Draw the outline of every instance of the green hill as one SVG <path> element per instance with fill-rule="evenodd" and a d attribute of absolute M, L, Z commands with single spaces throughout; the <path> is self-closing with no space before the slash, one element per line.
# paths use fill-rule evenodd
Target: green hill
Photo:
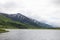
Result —
<path fill-rule="evenodd" d="M 19 22 L 11 20 L 11 19 L 6 17 L 2 15 L 0 15 L 0 28 L 14 28 L 25 29 L 35 28 L 39 28 L 37 27 L 30 25 Z"/>

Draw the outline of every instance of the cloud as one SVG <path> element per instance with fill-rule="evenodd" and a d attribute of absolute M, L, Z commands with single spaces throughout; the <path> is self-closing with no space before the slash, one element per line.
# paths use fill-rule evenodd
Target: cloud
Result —
<path fill-rule="evenodd" d="M 60 4 L 60 0 L 53 0 L 53 3 L 56 4 Z"/>
<path fill-rule="evenodd" d="M 16 13 L 20 11 L 21 12 L 24 8 L 23 3 L 20 2 L 16 0 L 17 1 L 11 0 L 12 1 L 4 0 L 2 1 L 0 1 L 1 2 L 0 5 L 0 12 L 11 13 Z"/>
<path fill-rule="evenodd" d="M 15 13 L 19 12 L 22 13 L 22 14 L 35 19 L 39 21 L 43 21 L 49 24 L 53 24 L 51 25 L 55 24 L 56 25 L 60 24 L 60 0 L 1 0 L 0 3 L 0 11 L 2 12 L 11 13 Z"/>

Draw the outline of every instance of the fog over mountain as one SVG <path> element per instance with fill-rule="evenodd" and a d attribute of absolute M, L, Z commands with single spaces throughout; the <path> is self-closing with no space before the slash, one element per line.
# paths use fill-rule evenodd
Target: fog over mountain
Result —
<path fill-rule="evenodd" d="M 46 22 L 46 23 L 54 25 L 59 27 L 60 25 L 60 0 L 0 0 L 0 12 L 2 12 L 10 14 L 18 13 L 18 12 L 26 16 L 30 17 L 39 21 Z"/>

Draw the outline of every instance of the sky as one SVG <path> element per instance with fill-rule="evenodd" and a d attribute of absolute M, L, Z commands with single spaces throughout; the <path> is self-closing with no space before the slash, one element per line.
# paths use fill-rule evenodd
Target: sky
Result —
<path fill-rule="evenodd" d="M 60 0 L 0 0 L 0 12 L 2 12 L 10 14 L 20 13 L 26 16 L 30 17 L 39 21 L 42 21 L 49 24 L 54 25 L 58 27 L 60 27 Z"/>

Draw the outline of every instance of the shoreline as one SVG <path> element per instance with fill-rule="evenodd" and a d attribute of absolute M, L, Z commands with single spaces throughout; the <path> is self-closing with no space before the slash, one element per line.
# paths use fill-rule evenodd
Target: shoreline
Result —
<path fill-rule="evenodd" d="M 2 29 L 0 29 L 0 33 L 4 33 L 9 31 L 8 30 Z"/>
<path fill-rule="evenodd" d="M 44 30 L 42 31 L 47 30 L 60 30 L 60 29 L 8 29 L 0 28 L 0 33 L 1 33 L 9 32 L 9 30 Z"/>

